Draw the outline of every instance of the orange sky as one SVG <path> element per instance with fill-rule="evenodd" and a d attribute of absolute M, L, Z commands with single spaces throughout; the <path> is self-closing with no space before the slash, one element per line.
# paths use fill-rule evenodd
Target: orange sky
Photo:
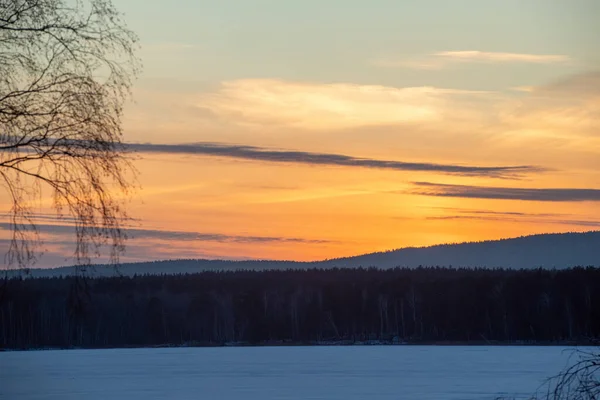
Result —
<path fill-rule="evenodd" d="M 365 9 L 322 6 L 323 19 L 310 22 L 311 32 L 302 36 L 297 25 L 280 22 L 306 11 L 272 3 L 272 14 L 235 14 L 217 5 L 190 5 L 195 24 L 184 14 L 173 15 L 169 26 L 151 30 L 146 22 L 161 13 L 177 12 L 152 0 L 147 7 L 122 0 L 114 3 L 125 11 L 131 28 L 140 33 L 145 70 L 134 88 L 133 103 L 127 106 L 124 122 L 127 143 L 143 143 L 137 164 L 141 189 L 130 202 L 130 214 L 137 219 L 124 261 L 175 258 L 242 258 L 316 260 L 402 247 L 501 238 L 535 233 L 600 230 L 600 50 L 597 43 L 600 30 L 588 16 L 598 4 L 577 0 L 568 8 L 549 2 L 467 2 L 470 8 L 427 17 L 427 6 L 396 6 L 382 0 Z M 46 255 L 37 265 L 60 265 L 71 253 L 65 233 L 45 232 Z M 486 172 L 485 167 L 528 167 L 506 172 Z M 472 166 L 468 171 L 452 172 L 455 166 Z M 364 30 L 352 29 L 361 17 Z M 406 167 L 394 162 L 423 164 Z"/>

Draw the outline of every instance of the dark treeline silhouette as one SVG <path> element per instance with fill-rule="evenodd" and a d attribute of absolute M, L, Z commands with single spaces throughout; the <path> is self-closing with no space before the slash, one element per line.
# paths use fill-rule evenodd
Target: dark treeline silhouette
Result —
<path fill-rule="evenodd" d="M 512 270 L 425 268 L 411 269 L 354 269 L 212 272 L 190 275 L 154 275 L 87 279 L 72 277 L 7 279 L 0 290 L 0 348 L 11 348 L 150 346 L 168 344 L 217 345 L 231 343 L 311 343 L 326 341 L 350 342 L 373 340 L 416 343 L 447 342 L 483 343 L 507 343 L 582 342 L 600 338 L 600 269 L 589 267 L 563 270 Z"/>

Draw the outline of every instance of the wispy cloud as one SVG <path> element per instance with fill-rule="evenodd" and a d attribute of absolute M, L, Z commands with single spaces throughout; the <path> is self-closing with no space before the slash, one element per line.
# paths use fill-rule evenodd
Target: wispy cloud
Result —
<path fill-rule="evenodd" d="M 548 84 L 530 88 L 532 89 L 529 91 L 538 96 L 546 96 L 550 97 L 563 96 L 579 98 L 587 98 L 592 97 L 597 99 L 600 95 L 600 71 L 596 70 L 572 75 L 566 77 Z"/>
<path fill-rule="evenodd" d="M 421 56 L 417 56 L 402 58 L 381 58 L 373 60 L 372 64 L 377 66 L 390 68 L 399 67 L 428 70 L 438 70 L 451 65 L 470 63 L 517 63 L 546 64 L 563 63 L 571 61 L 570 57 L 563 55 L 535 54 L 502 52 L 491 52 L 472 50 L 464 51 L 449 51 L 437 52 Z"/>
<path fill-rule="evenodd" d="M 443 120 L 448 107 L 457 101 L 456 97 L 479 95 L 486 92 L 467 91 L 429 87 L 408 87 L 400 88 L 376 85 L 362 85 L 347 83 L 320 83 L 298 82 L 270 79 L 247 79 L 223 82 L 219 90 L 198 96 L 197 107 L 209 110 L 216 115 L 241 124 L 279 126 L 320 130 L 343 129 L 362 126 L 377 126 L 418 123 Z"/>
<path fill-rule="evenodd" d="M 477 215 L 500 216 L 512 216 L 541 217 L 562 217 L 567 216 L 570 214 L 552 213 L 533 213 L 525 212 L 503 211 L 488 210 L 474 209 L 468 209 L 452 207 L 427 207 L 427 208 L 453 212 L 458 214 Z"/>
<path fill-rule="evenodd" d="M 417 187 L 409 193 L 420 195 L 443 197 L 450 197 L 505 200 L 538 201 L 561 202 L 600 201 L 600 189 L 558 188 L 519 188 L 497 187 L 488 187 L 464 185 L 442 184 L 426 182 L 412 182 Z"/>
<path fill-rule="evenodd" d="M 522 63 L 557 63 L 569 61 L 570 57 L 563 55 L 550 55 L 534 54 L 518 53 L 496 52 L 472 51 L 447 51 L 443 52 L 433 53 L 434 56 L 456 60 L 463 62 L 488 62 L 509 63 L 513 62 Z"/>
<path fill-rule="evenodd" d="M 451 215 L 442 215 L 426 217 L 427 220 L 476 220 L 487 221 L 510 222 L 522 223 L 545 224 L 565 225 L 589 227 L 600 227 L 600 221 L 592 219 L 574 219 L 571 214 L 551 213 L 534 213 L 506 211 L 482 210 L 465 209 L 449 207 L 437 207 L 440 209 L 454 213 Z"/>
<path fill-rule="evenodd" d="M 420 163 L 391 160 L 382 160 L 367 158 L 362 158 L 338 154 L 285 150 L 277 150 L 259 147 L 213 143 L 197 143 L 176 145 L 162 144 L 129 144 L 130 148 L 142 152 L 152 152 L 178 154 L 205 155 L 277 163 L 289 163 L 300 164 L 367 168 L 402 171 L 412 171 L 435 172 L 467 176 L 482 176 L 500 178 L 517 178 L 525 174 L 544 172 L 542 168 L 534 166 L 473 166 L 431 163 L 425 162 Z"/>
<path fill-rule="evenodd" d="M 567 146 L 571 148 L 578 147 L 586 151 L 598 150 L 598 132 L 600 128 L 600 71 L 594 71 L 570 76 L 549 84 L 520 89 L 526 90 L 527 94 L 517 102 L 509 102 L 499 107 L 499 119 L 506 127 L 503 134 L 504 139 L 522 146 L 535 145 L 527 142 L 534 139 L 540 144 L 547 143 L 549 139 L 560 140 L 564 145 L 561 150 L 566 152 Z"/>
<path fill-rule="evenodd" d="M 310 239 L 290 237 L 256 236 L 234 235 L 229 235 L 217 233 L 207 233 L 183 231 L 128 228 L 124 228 L 124 232 L 132 239 L 152 239 L 170 241 L 191 241 L 208 242 L 231 243 L 285 243 L 314 244 L 331 243 L 327 240 Z M 75 233 L 74 226 L 70 224 L 36 224 L 36 228 L 41 234 L 58 235 L 71 235 Z M 7 222 L 0 222 L 0 230 L 11 231 L 12 225 Z"/>
<path fill-rule="evenodd" d="M 544 219 L 522 218 L 495 216 L 457 215 L 450 216 L 435 216 L 425 218 L 428 220 L 476 220 L 489 221 L 506 222 L 527 223 L 540 224 L 563 225 L 590 227 L 600 227 L 600 221 L 594 220 L 583 220 L 561 219 Z"/>
<path fill-rule="evenodd" d="M 71 216 L 65 216 L 61 217 L 56 214 L 51 214 L 37 213 L 28 216 L 30 221 L 34 222 L 39 221 L 48 221 L 55 222 L 59 221 L 71 223 L 75 223 L 76 219 Z M 12 219 L 13 215 L 7 212 L 0 212 L 0 219 L 6 221 Z"/>

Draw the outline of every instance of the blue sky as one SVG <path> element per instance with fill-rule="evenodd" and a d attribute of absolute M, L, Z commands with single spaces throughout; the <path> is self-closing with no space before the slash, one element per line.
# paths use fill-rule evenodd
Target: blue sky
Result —
<path fill-rule="evenodd" d="M 565 74 L 598 61 L 597 29 L 594 25 L 594 15 L 600 15 L 600 5 L 592 0 L 562 1 L 493 1 L 487 0 L 455 1 L 257 1 L 181 1 L 173 2 L 129 0 L 115 3 L 126 13 L 128 23 L 140 36 L 144 46 L 145 76 L 203 81 L 216 81 L 243 78 L 274 78 L 404 86 L 428 85 L 477 89 L 495 89 L 511 86 L 541 83 L 561 73 Z M 390 68 L 379 68 L 371 62 L 377 59 L 395 59 L 417 57 L 436 52 L 462 50 L 535 54 L 563 54 L 577 60 L 578 65 L 566 65 L 541 68 L 537 65 L 514 63 L 500 67 L 480 68 L 476 65 L 464 65 L 436 72 Z"/>

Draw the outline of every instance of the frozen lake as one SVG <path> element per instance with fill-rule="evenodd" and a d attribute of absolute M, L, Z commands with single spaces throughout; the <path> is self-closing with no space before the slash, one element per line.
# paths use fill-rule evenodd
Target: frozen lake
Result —
<path fill-rule="evenodd" d="M 348 400 L 383 399 L 390 400 L 493 399 L 500 395 L 524 398 L 537 390 L 547 377 L 555 375 L 569 362 L 572 352 L 559 347 L 461 347 L 425 346 L 341 346 L 325 347 L 181 348 L 0 352 L 0 399 L 55 400 L 81 399 L 92 400 L 117 399 L 137 400 L 170 399 L 266 400 L 271 399 L 291 400 L 332 399 Z"/>

